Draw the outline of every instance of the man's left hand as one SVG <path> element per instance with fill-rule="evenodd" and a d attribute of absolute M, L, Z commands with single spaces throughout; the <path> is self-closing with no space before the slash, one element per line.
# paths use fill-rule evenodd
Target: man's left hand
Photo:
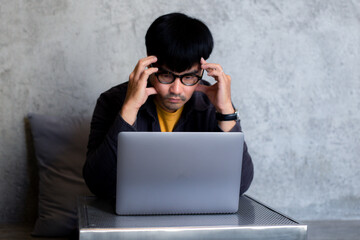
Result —
<path fill-rule="evenodd" d="M 215 107 L 217 111 L 222 114 L 231 114 L 235 112 L 231 100 L 231 77 L 223 72 L 221 65 L 213 63 L 208 63 L 201 57 L 201 68 L 207 71 L 207 75 L 212 77 L 215 79 L 216 83 L 210 86 L 207 86 L 199 84 L 196 89 L 196 91 L 204 92 Z"/>

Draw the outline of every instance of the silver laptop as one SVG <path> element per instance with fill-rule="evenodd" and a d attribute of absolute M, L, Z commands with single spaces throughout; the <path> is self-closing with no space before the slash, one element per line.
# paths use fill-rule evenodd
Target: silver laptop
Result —
<path fill-rule="evenodd" d="M 116 213 L 120 215 L 184 214 L 236 213 L 238 209 L 244 137 L 242 133 L 204 132 L 121 132 L 118 137 L 117 187 L 116 198 Z"/>

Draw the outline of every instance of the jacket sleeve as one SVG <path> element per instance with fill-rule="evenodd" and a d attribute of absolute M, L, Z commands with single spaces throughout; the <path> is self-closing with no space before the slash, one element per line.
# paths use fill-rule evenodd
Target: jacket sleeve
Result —
<path fill-rule="evenodd" d="M 253 163 L 250 155 L 248 152 L 247 144 L 244 142 L 243 158 L 242 167 L 241 183 L 240 190 L 240 195 L 243 195 L 249 188 L 253 179 L 254 173 Z"/>
<path fill-rule="evenodd" d="M 240 191 L 240 195 L 243 195 L 249 188 L 252 182 L 254 174 L 254 169 L 252 159 L 248 151 L 248 148 L 246 143 L 244 141 L 243 152 L 242 167 L 241 180 Z M 232 132 L 242 132 L 240 122 L 240 120 L 238 120 L 235 126 L 229 131 Z M 219 128 L 221 131 L 220 127 Z"/>
<path fill-rule="evenodd" d="M 109 103 L 110 100 L 103 96 L 100 96 L 96 105 L 91 123 L 91 129 L 89 138 L 87 155 L 85 164 L 83 168 L 83 176 L 87 185 L 92 193 L 93 193 L 99 197 L 107 198 L 115 196 L 116 192 L 116 181 L 117 137 L 119 132 L 126 131 L 136 131 L 135 127 L 130 125 L 125 121 L 122 118 L 118 113 L 118 108 L 114 107 L 114 103 Z"/>

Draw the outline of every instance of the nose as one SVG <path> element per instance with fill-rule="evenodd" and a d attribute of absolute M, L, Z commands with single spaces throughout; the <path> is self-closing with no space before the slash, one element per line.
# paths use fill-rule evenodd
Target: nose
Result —
<path fill-rule="evenodd" d="M 182 88 L 182 84 L 179 77 L 177 77 L 173 83 L 171 85 L 169 91 L 170 89 L 170 93 L 175 94 L 181 94 Z"/>

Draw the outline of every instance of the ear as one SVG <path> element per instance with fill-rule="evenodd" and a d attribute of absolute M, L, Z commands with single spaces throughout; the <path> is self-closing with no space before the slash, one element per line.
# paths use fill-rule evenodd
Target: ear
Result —
<path fill-rule="evenodd" d="M 146 87 L 146 92 L 148 96 L 152 95 L 157 94 L 157 92 L 155 88 L 153 87 L 148 87 L 147 89 Z"/>

